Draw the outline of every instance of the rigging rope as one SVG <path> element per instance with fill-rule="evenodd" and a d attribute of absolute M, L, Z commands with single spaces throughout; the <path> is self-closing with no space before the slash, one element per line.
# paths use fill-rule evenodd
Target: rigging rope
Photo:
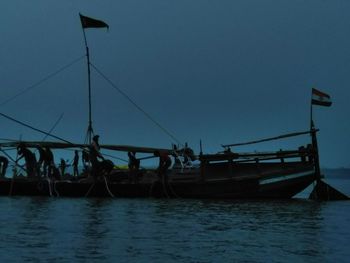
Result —
<path fill-rule="evenodd" d="M 19 140 L 17 139 L 12 139 L 0 138 L 0 141 L 15 142 Z"/>
<path fill-rule="evenodd" d="M 158 127 L 171 138 L 178 143 L 178 144 L 183 145 L 176 137 L 165 128 L 151 116 L 135 102 L 122 90 L 115 84 L 105 75 L 97 68 L 94 64 L 90 63 L 91 65 L 97 73 L 101 75 L 107 82 L 123 96 L 133 105 Z"/>
<path fill-rule="evenodd" d="M 50 135 L 47 135 L 52 133 L 52 132 L 56 127 L 63 117 L 64 113 L 62 113 L 55 123 L 49 131 L 48 134 L 47 134 L 43 137 L 42 141 L 45 141 L 48 136 Z"/>
<path fill-rule="evenodd" d="M 71 66 L 86 57 L 83 55 L 69 63 L 64 66 L 60 68 L 54 72 L 48 75 L 39 81 L 31 85 L 20 92 L 16 94 L 10 98 L 0 103 L 0 107 L 12 101 L 21 95 L 37 87 L 46 81 L 55 76 L 58 74 Z"/>
<path fill-rule="evenodd" d="M 0 147 L 0 151 L 5 155 L 7 155 L 5 156 L 13 162 L 13 163 L 17 164 L 17 161 L 15 160 L 8 154 L 2 149 Z"/>
<path fill-rule="evenodd" d="M 0 113 L 0 116 L 2 116 L 5 118 L 17 123 L 33 130 L 46 135 L 47 136 L 54 138 L 67 143 L 69 144 L 73 144 L 73 143 L 62 138 L 54 135 L 49 132 L 44 131 L 36 128 L 28 124 L 24 123 L 9 116 L 3 113 Z M 120 158 L 108 154 L 104 154 L 102 155 L 106 156 L 120 160 L 125 162 L 129 162 L 127 160 Z"/>
<path fill-rule="evenodd" d="M 0 116 L 4 116 L 3 117 L 17 123 L 33 130 L 46 135 L 59 140 L 65 142 L 69 144 L 73 144 L 71 142 L 59 137 L 42 130 L 36 128 L 30 125 L 15 119 L 5 114 L 1 113 L 0 112 Z"/>

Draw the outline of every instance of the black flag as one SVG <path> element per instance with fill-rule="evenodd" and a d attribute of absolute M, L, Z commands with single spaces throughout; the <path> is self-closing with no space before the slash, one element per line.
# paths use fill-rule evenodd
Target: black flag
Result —
<path fill-rule="evenodd" d="M 89 17 L 83 16 L 83 15 L 79 13 L 81 21 L 81 22 L 83 29 L 88 28 L 102 28 L 107 27 L 105 28 L 109 29 L 109 25 L 104 22 L 103 21 L 94 19 Z"/>

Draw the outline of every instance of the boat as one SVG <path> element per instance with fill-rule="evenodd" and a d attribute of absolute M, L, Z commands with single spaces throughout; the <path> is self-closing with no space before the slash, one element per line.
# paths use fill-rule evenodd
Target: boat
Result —
<path fill-rule="evenodd" d="M 13 196 L 17 195 L 34 196 L 79 197 L 136 197 L 143 198 L 147 197 L 168 198 L 200 198 L 223 199 L 250 198 L 291 198 L 303 190 L 319 178 L 316 165 L 318 156 L 314 145 L 310 144 L 306 148 L 302 146 L 295 150 L 268 152 L 240 153 L 232 152 L 229 145 L 223 145 L 224 150 L 214 154 L 202 154 L 194 155 L 190 148 L 177 149 L 176 147 L 165 149 L 119 145 L 100 145 L 101 149 L 149 154 L 149 158 L 154 157 L 154 152 L 159 151 L 173 156 L 174 164 L 168 171 L 166 180 L 160 177 L 157 169 L 141 168 L 136 171 L 128 169 L 115 167 L 107 173 L 101 170 L 98 177 L 84 176 L 73 177 L 68 174 L 64 177 L 58 178 L 43 176 L 28 177 L 21 173 L 14 174 L 11 178 L 0 178 L 0 195 Z M 89 144 L 73 144 L 62 142 L 44 142 L 14 141 L 0 144 L 1 148 L 12 148 L 17 147 L 21 144 L 28 148 L 47 147 L 51 149 L 88 149 Z M 310 133 L 315 136 L 316 130 L 284 135 L 282 137 L 296 136 Z"/>
<path fill-rule="evenodd" d="M 26 168 L 18 165 L 17 160 L 11 159 L 15 164 L 12 177 L 8 178 L 4 177 L 0 178 L 0 196 L 40 196 L 75 197 L 146 198 L 150 197 L 161 198 L 196 198 L 227 199 L 266 198 L 279 199 L 292 198 L 313 183 L 317 183 L 312 195 L 312 199 L 343 199 L 348 198 L 340 193 L 330 195 L 335 189 L 325 186 L 321 176 L 316 135 L 318 131 L 312 123 L 311 127 L 308 131 L 290 133 L 270 138 L 243 143 L 222 145 L 222 149 L 215 153 L 203 153 L 202 147 L 197 155 L 186 145 L 173 146 L 169 148 L 159 148 L 122 145 L 100 145 L 101 149 L 123 152 L 141 153 L 148 156 L 139 160 L 155 157 L 156 152 L 172 156 L 173 164 L 163 175 L 157 168 L 146 168 L 132 169 L 113 166 L 106 170 L 100 165 L 97 176 L 91 176 L 91 164 L 87 167 L 81 175 L 75 176 L 64 174 L 57 176 L 48 176 L 38 172 L 34 177 L 26 173 Z M 31 141 L 13 140 L 0 143 L 0 149 L 24 147 L 31 149 L 35 149 L 39 147 L 54 149 L 70 149 L 82 151 L 89 151 L 94 133 L 92 127 L 91 108 L 90 59 L 84 29 L 91 27 L 109 27 L 105 22 L 80 15 L 85 39 L 89 81 L 89 120 L 86 143 L 82 144 L 73 143 L 47 132 L 40 130 L 2 113 L 1 116 L 49 136 L 58 141 Z M 278 140 L 307 134 L 311 139 L 309 144 L 296 147 L 294 150 L 283 150 L 268 152 L 241 153 L 232 150 L 242 145 L 253 144 L 273 140 Z"/>

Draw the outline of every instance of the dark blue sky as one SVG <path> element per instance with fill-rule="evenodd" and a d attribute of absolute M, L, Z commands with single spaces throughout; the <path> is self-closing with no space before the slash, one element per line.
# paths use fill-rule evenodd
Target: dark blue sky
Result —
<path fill-rule="evenodd" d="M 330 108 L 314 107 L 315 125 L 320 128 L 319 141 L 322 166 L 333 167 L 343 166 L 350 167 L 349 150 L 350 123 L 348 119 L 349 112 L 350 20 L 350 2 L 343 0 L 328 1 L 310 0 L 245 0 L 209 1 L 199 0 L 173 1 L 167 0 L 89 1 L 23 1 L 13 0 L 2 3 L 0 21 L 1 44 L 0 49 L 1 103 L 64 65 L 85 54 L 83 36 L 78 13 L 104 20 L 110 27 L 109 33 L 102 29 L 91 29 L 86 31 L 93 63 L 145 110 L 183 142 L 188 142 L 197 152 L 200 138 L 206 152 L 219 152 L 221 143 L 232 143 L 309 129 L 311 87 L 315 87 L 331 95 L 334 103 Z M 83 142 L 87 126 L 87 89 L 86 60 L 81 60 L 64 72 L 14 100 L 0 107 L 0 111 L 48 131 L 63 112 L 63 118 L 55 130 L 55 134 L 72 141 Z M 101 143 L 127 144 L 160 147 L 168 147 L 173 141 L 145 117 L 93 70 L 92 76 L 93 94 L 93 123 L 95 131 L 101 135 Z M 1 123 L 1 137 L 40 140 L 43 136 L 3 119 Z M 294 148 L 300 143 L 309 143 L 309 137 L 285 141 L 269 143 L 242 148 L 243 151 Z"/>

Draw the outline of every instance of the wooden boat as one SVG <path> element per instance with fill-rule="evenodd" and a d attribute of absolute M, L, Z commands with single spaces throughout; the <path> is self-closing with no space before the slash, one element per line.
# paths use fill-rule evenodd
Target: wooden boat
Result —
<path fill-rule="evenodd" d="M 321 179 L 316 134 L 317 130 L 311 124 L 311 129 L 305 132 L 301 132 L 240 144 L 223 145 L 224 150 L 214 154 L 203 154 L 202 149 L 198 155 L 191 154 L 193 160 L 197 159 L 197 164 L 184 162 L 188 154 L 188 147 L 179 150 L 175 148 L 167 149 L 113 145 L 101 145 L 101 149 L 149 154 L 153 155 L 155 151 L 162 152 L 173 156 L 174 164 L 166 175 L 158 173 L 156 169 L 147 169 L 131 170 L 125 169 L 99 170 L 99 176 L 93 178 L 88 176 L 90 171 L 86 170 L 83 177 L 64 176 L 60 178 L 37 176 L 30 177 L 14 173 L 11 178 L 0 177 L 0 195 L 54 196 L 81 197 L 155 197 L 188 198 L 290 198 L 303 190 L 313 182 L 317 181 L 319 186 Z M 91 64 L 110 84 L 111 82 L 90 62 L 89 51 L 85 35 L 85 28 L 94 27 L 108 27 L 107 23 L 80 15 L 84 34 L 88 70 L 89 118 L 87 137 L 87 144 L 75 144 L 26 124 L 0 112 L 1 116 L 49 136 L 59 140 L 59 142 L 26 142 L 12 141 L 0 143 L 1 149 L 17 147 L 21 144 L 28 148 L 47 147 L 54 149 L 70 148 L 74 149 L 87 150 L 90 145 L 93 133 L 91 115 L 91 92 L 90 69 Z M 281 139 L 306 134 L 311 135 L 311 143 L 306 147 L 299 147 L 295 150 L 271 152 L 240 153 L 232 152 L 231 147 L 271 140 Z M 319 198 L 324 192 L 329 193 L 329 188 L 323 186 L 313 192 L 313 197 Z M 135 104 L 127 95 L 128 100 Z M 11 160 L 17 164 L 16 160 Z"/>
<path fill-rule="evenodd" d="M 259 153 L 233 153 L 225 146 L 226 150 L 215 154 L 205 154 L 201 153 L 195 157 L 197 164 L 183 162 L 187 149 L 164 149 L 140 147 L 111 145 L 101 145 L 102 149 L 125 151 L 130 151 L 153 154 L 154 151 L 161 151 L 173 156 L 174 164 L 168 172 L 166 180 L 160 177 L 155 169 L 140 169 L 136 171 L 115 168 L 107 174 L 101 170 L 99 178 L 85 177 L 68 177 L 60 179 L 50 177 L 39 177 L 13 176 L 13 178 L 0 178 L 0 195 L 58 196 L 75 197 L 150 197 L 193 198 L 290 198 L 303 190 L 318 178 L 315 162 L 317 158 L 317 153 L 313 147 L 300 147 L 296 150 Z M 50 147 L 55 149 L 70 148 L 87 148 L 89 145 L 79 144 L 71 144 L 55 142 L 10 142 L 0 144 L 1 147 L 17 147 L 19 143 L 24 144 L 29 148 L 44 147 Z"/>

